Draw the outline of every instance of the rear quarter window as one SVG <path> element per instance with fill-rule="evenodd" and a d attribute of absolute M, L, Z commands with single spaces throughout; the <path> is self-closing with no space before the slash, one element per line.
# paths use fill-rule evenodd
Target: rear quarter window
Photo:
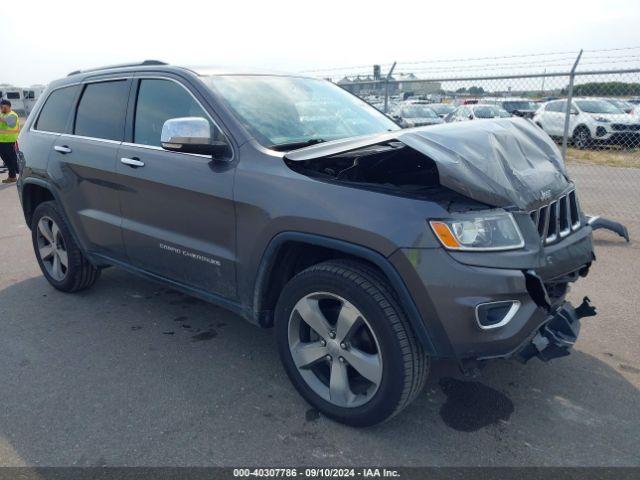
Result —
<path fill-rule="evenodd" d="M 58 89 L 52 92 L 47 99 L 43 107 L 35 124 L 35 129 L 38 130 L 57 133 L 64 133 L 68 118 L 73 106 L 73 105 L 79 86 L 71 86 Z"/>

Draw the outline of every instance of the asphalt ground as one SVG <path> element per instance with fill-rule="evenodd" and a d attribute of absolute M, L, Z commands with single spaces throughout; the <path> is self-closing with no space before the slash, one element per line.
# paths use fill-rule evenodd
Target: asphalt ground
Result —
<path fill-rule="evenodd" d="M 333 422 L 314 411 L 293 389 L 280 365 L 271 330 L 262 330 L 221 309 L 113 268 L 106 270 L 94 288 L 71 296 L 52 289 L 39 272 L 14 186 L 2 185 L 0 189 L 0 466 L 179 466 L 296 465 L 495 466 L 548 465 L 583 466 L 640 465 L 640 301 L 638 295 L 640 260 L 638 242 L 627 244 L 611 233 L 598 231 L 595 236 L 597 260 L 589 276 L 575 284 L 569 296 L 576 304 L 587 294 L 598 308 L 598 317 L 584 319 L 581 335 L 572 355 L 549 363 L 499 361 L 489 364 L 478 378 L 464 378 L 452 363 L 436 362 L 425 390 L 410 407 L 389 422 L 369 429 L 353 429 Z M 589 199 L 598 194 L 596 184 L 607 181 L 605 168 L 593 179 L 587 171 L 572 170 Z M 628 222 L 633 240 L 640 236 L 640 218 Z M 628 190 L 630 211 L 638 207 L 630 202 L 640 189 L 636 182 Z M 589 200 L 589 208 L 596 208 L 600 202 Z"/>

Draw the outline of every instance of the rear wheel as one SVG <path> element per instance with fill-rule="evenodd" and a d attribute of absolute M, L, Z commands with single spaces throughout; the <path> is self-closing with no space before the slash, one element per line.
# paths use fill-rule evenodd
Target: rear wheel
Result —
<path fill-rule="evenodd" d="M 36 209 L 33 215 L 31 226 L 33 247 L 40 267 L 45 277 L 51 285 L 59 290 L 67 292 L 73 292 L 85 289 L 93 285 L 101 272 L 88 261 L 75 242 L 65 221 L 58 211 L 55 202 L 49 201 L 40 204 Z"/>
<path fill-rule="evenodd" d="M 295 276 L 283 289 L 276 310 L 276 333 L 280 356 L 289 377 L 302 396 L 310 403 L 329 417 L 349 425 L 366 426 L 381 422 L 395 415 L 410 403 L 421 390 L 427 377 L 429 364 L 428 358 L 415 338 L 402 310 L 397 303 L 389 286 L 375 271 L 360 263 L 351 261 L 329 261 L 311 267 Z"/>

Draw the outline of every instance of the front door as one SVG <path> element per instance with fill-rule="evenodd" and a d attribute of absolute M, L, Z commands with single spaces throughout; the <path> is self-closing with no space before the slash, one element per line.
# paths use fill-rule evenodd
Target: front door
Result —
<path fill-rule="evenodd" d="M 207 156 L 166 151 L 160 147 L 161 129 L 167 119 L 181 117 L 203 117 L 210 121 L 213 139 L 223 139 L 223 135 L 202 106 L 185 86 L 175 80 L 143 77 L 135 82 L 135 99 L 132 142 L 121 145 L 118 155 L 117 169 L 122 187 L 120 197 L 124 243 L 130 262 L 140 269 L 210 293 L 232 298 L 236 296 L 235 275 L 235 214 L 233 200 L 234 164 L 216 161 Z"/>

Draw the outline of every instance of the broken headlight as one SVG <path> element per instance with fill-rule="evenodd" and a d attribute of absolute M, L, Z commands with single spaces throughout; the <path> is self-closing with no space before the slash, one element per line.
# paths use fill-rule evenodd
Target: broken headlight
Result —
<path fill-rule="evenodd" d="M 477 215 L 465 215 L 455 219 L 439 220 L 433 220 L 429 222 L 432 229 L 443 246 L 451 250 L 474 251 L 493 251 L 517 249 L 524 246 L 524 239 L 512 215 L 506 212 L 497 214 Z"/>

